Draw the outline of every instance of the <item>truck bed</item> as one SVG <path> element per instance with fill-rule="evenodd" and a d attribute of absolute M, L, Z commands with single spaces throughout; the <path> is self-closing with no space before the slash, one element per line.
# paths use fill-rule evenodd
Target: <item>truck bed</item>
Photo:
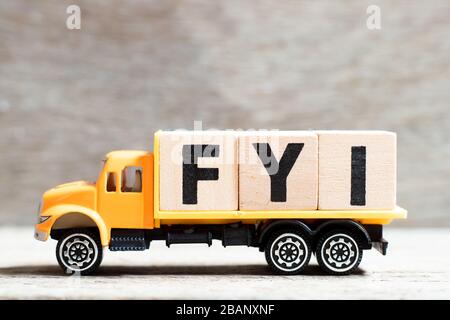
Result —
<path fill-rule="evenodd" d="M 394 209 L 380 210 L 294 210 L 240 211 L 210 211 L 206 212 L 202 211 L 165 211 L 155 210 L 155 220 L 163 224 L 178 223 L 184 223 L 185 220 L 201 220 L 218 223 L 226 223 L 237 220 L 258 220 L 281 219 L 349 219 L 356 220 L 364 224 L 388 224 L 394 219 L 406 219 L 407 215 L 407 211 L 397 205 Z"/>

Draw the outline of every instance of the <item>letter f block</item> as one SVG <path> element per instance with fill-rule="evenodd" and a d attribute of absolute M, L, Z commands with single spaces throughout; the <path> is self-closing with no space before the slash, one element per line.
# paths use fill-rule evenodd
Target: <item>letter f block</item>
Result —
<path fill-rule="evenodd" d="M 160 210 L 206 210 L 210 211 L 219 210 L 238 210 L 238 175 L 237 152 L 237 133 L 224 131 L 179 131 L 162 131 L 159 136 L 160 154 L 159 164 L 160 168 Z"/>

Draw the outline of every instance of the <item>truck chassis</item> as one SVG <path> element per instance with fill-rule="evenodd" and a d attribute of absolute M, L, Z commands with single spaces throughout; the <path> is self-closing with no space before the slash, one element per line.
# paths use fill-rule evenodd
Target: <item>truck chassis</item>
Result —
<path fill-rule="evenodd" d="M 197 244 L 202 243 L 211 246 L 213 240 L 220 240 L 223 246 L 243 246 L 254 247 L 265 253 L 266 260 L 272 271 L 278 274 L 292 275 L 301 273 L 308 264 L 312 254 L 316 256 L 319 266 L 328 274 L 343 275 L 349 274 L 358 268 L 362 258 L 363 250 L 375 248 L 385 256 L 388 243 L 383 237 L 383 226 L 379 224 L 363 224 L 351 219 L 319 219 L 315 220 L 281 219 L 259 221 L 252 223 L 238 222 L 227 224 L 192 224 L 164 225 L 154 229 L 112 229 L 109 246 L 110 251 L 140 251 L 149 249 L 152 241 L 164 241 L 168 247 L 174 244 Z M 94 228 L 76 228 L 72 229 L 53 229 L 50 236 L 58 241 L 56 256 L 60 265 L 67 273 L 79 272 L 84 275 L 94 272 L 99 266 L 103 256 L 103 252 L 98 229 Z"/>

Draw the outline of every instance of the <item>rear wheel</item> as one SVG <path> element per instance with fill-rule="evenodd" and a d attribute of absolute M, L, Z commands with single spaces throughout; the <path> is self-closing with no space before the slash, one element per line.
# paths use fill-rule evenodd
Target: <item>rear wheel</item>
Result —
<path fill-rule="evenodd" d="M 345 230 L 337 230 L 325 234 L 319 239 L 316 250 L 316 256 L 318 263 L 322 269 L 328 273 L 336 275 L 346 275 L 350 274 L 357 269 L 362 259 L 363 250 L 359 238 L 353 234 Z"/>
<path fill-rule="evenodd" d="M 57 261 L 66 274 L 78 273 L 82 275 L 87 275 L 92 273 L 97 270 L 102 261 L 103 255 L 101 243 L 98 235 L 88 230 L 79 229 L 67 231 L 59 240 L 56 250 Z"/>
<path fill-rule="evenodd" d="M 265 252 L 265 256 L 268 263 L 272 270 L 276 273 L 288 275 L 298 274 L 308 265 L 311 255 L 311 248 L 308 237 L 307 237 L 302 233 L 297 230 L 283 230 L 274 233 L 269 239 L 266 245 Z"/>

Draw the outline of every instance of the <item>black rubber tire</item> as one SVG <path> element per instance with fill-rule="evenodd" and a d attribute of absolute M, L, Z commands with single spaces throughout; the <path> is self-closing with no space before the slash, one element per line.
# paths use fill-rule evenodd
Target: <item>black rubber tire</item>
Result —
<path fill-rule="evenodd" d="M 360 238 L 350 231 L 344 230 L 333 230 L 321 236 L 317 243 L 315 255 L 320 268 L 329 274 L 336 275 L 348 275 L 353 273 L 358 268 L 363 256 L 363 251 Z M 325 250 L 332 250 L 332 241 L 344 241 L 344 250 L 348 250 L 350 266 L 340 267 L 339 264 L 343 263 L 333 259 Z M 351 250 L 357 250 L 353 258 L 351 256 Z"/>
<path fill-rule="evenodd" d="M 266 244 L 265 249 L 265 257 L 268 264 L 273 272 L 277 274 L 286 275 L 295 275 L 301 273 L 307 266 L 311 257 L 312 250 L 311 247 L 310 239 L 307 235 L 300 231 L 295 229 L 282 229 L 284 230 L 275 231 L 269 238 Z M 296 266 L 290 270 L 288 265 L 284 261 L 285 266 L 279 265 L 274 259 L 275 252 L 272 246 L 275 242 L 279 242 L 283 239 L 288 240 L 289 234 L 293 234 L 295 239 L 296 237 L 302 250 L 306 251 L 305 257 L 301 261 L 298 266 Z M 286 235 L 286 238 L 282 238 L 282 235 Z M 297 247 L 297 252 L 300 253 L 300 251 L 298 251 L 299 247 Z M 302 241 L 298 240 L 302 238 Z"/>
<path fill-rule="evenodd" d="M 56 254 L 57 260 L 64 273 L 69 274 L 73 274 L 88 275 L 93 273 L 97 270 L 101 263 L 103 258 L 103 248 L 100 240 L 98 234 L 89 230 L 85 229 L 71 229 L 66 231 L 63 235 L 58 241 L 56 249 Z M 86 265 L 79 268 L 75 267 L 72 263 L 71 265 L 64 256 L 64 252 L 62 246 L 66 246 L 71 238 L 81 240 L 89 242 L 88 243 L 87 249 L 91 248 L 94 252 L 85 255 L 93 260 Z M 68 249 L 71 247 L 65 247 Z"/>

